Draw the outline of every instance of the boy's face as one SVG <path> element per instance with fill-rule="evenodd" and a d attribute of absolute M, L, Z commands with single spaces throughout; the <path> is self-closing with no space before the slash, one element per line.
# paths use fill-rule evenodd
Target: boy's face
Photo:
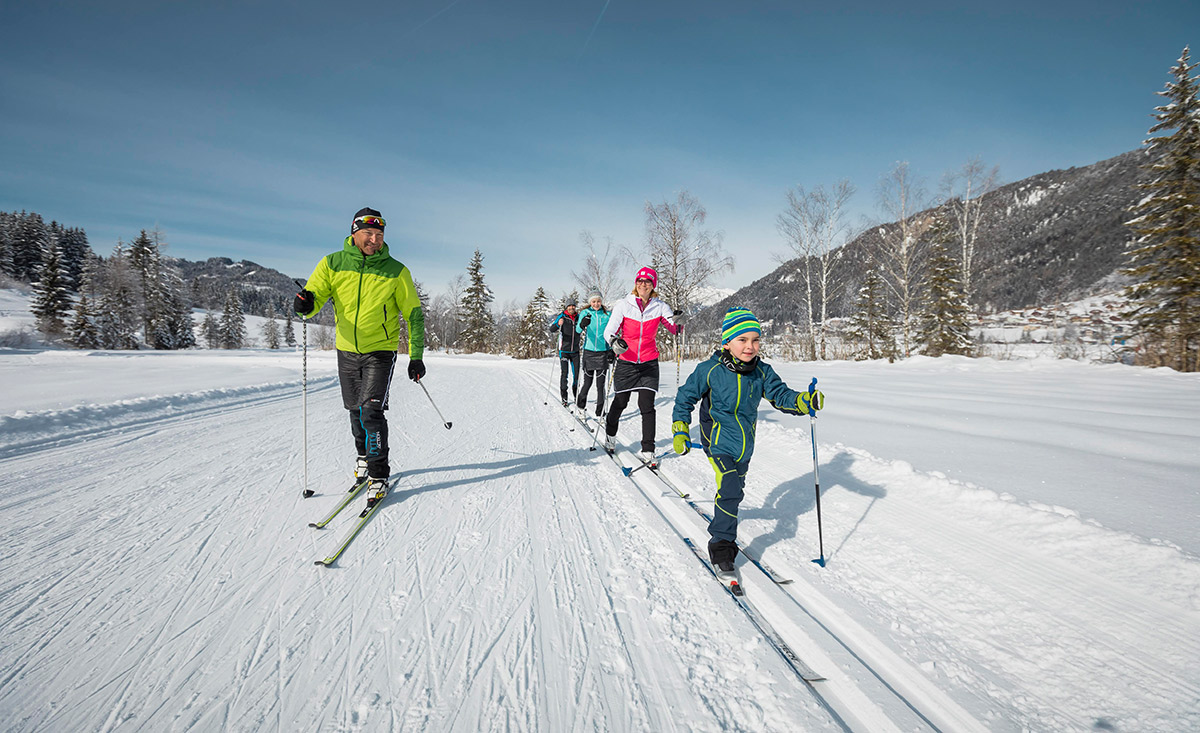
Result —
<path fill-rule="evenodd" d="M 761 342 L 761 337 L 759 333 L 753 332 L 746 332 L 737 336 L 728 342 L 727 347 L 732 356 L 743 362 L 750 362 L 757 356 L 760 350 Z"/>

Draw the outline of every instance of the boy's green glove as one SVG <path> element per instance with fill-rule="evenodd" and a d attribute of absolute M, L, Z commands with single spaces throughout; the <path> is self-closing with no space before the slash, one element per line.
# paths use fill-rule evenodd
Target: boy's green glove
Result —
<path fill-rule="evenodd" d="M 675 421 L 672 425 L 674 435 L 673 446 L 675 453 L 679 455 L 686 455 L 690 450 L 690 435 L 688 425 L 681 421 Z"/>
<path fill-rule="evenodd" d="M 817 390 L 812 393 L 805 392 L 801 392 L 797 400 L 797 408 L 803 414 L 809 414 L 823 408 L 824 398 L 822 391 Z"/>

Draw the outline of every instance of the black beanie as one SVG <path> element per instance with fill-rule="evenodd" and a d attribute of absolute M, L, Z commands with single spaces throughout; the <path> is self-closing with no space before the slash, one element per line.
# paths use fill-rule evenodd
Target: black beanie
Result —
<path fill-rule="evenodd" d="M 352 223 L 351 232 L 352 234 L 361 229 L 368 228 L 374 228 L 383 231 L 384 227 L 382 224 L 363 222 L 358 221 L 359 217 L 370 216 L 379 217 L 382 222 L 382 214 L 378 211 L 369 207 L 364 207 L 355 213 Z"/>

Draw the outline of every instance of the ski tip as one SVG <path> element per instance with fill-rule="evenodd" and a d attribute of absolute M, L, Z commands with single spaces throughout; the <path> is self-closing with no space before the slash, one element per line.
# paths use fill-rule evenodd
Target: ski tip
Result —
<path fill-rule="evenodd" d="M 306 489 L 302 491 L 302 498 L 311 498 L 315 493 L 315 491 L 311 489 Z"/>
<path fill-rule="evenodd" d="M 823 568 L 827 565 L 824 557 L 820 557 L 822 558 L 814 559 L 810 561 L 818 565 Z"/>

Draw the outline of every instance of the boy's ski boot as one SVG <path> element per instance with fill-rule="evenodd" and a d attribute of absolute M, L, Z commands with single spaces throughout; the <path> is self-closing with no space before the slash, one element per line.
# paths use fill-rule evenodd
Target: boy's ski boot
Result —
<path fill-rule="evenodd" d="M 708 549 L 711 563 L 718 579 L 736 596 L 743 596 L 744 592 L 740 585 L 734 563 L 738 550 L 737 543 L 722 539 L 709 542 Z"/>
<path fill-rule="evenodd" d="M 728 588 L 734 595 L 739 596 L 744 595 L 744 591 L 740 585 L 735 567 L 733 561 L 725 561 L 715 565 L 714 570 L 718 580 Z"/>

